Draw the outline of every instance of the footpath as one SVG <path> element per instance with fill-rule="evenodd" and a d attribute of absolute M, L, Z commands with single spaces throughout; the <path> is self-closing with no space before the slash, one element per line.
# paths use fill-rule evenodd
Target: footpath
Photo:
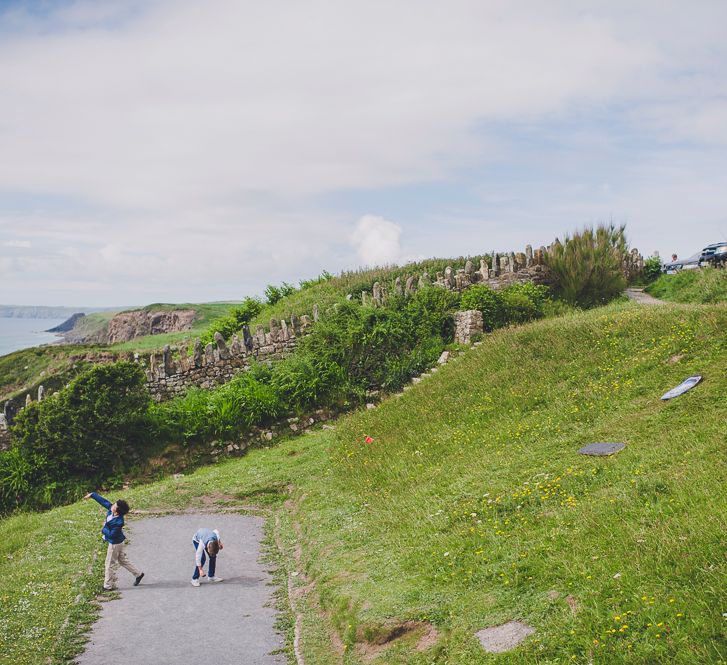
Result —
<path fill-rule="evenodd" d="M 121 567 L 118 573 L 120 598 L 103 603 L 100 618 L 94 625 L 85 651 L 77 660 L 78 665 L 98 665 L 104 663 L 119 665 L 176 665 L 180 663 L 213 663 L 217 665 L 285 665 L 288 661 L 283 655 L 272 653 L 283 647 L 283 638 L 273 629 L 276 616 L 272 599 L 273 588 L 271 577 L 260 562 L 260 545 L 263 523 L 261 518 L 239 515 L 183 514 L 129 521 L 127 552 L 131 561 L 146 574 L 139 587 L 133 587 L 133 577 Z M 204 580 L 198 589 L 189 584 L 194 567 L 193 533 L 201 526 L 220 529 L 224 548 L 217 560 L 217 574 L 225 580 L 214 584 Z"/>
<path fill-rule="evenodd" d="M 627 288 L 624 294 L 630 299 L 640 304 L 655 305 L 662 305 L 667 304 L 665 301 L 655 298 L 643 290 L 643 288 Z"/>

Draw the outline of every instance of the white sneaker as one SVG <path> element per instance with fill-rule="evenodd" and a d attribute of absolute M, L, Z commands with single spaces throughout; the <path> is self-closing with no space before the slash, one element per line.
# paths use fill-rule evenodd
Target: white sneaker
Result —
<path fill-rule="evenodd" d="M 199 579 L 192 579 L 191 582 L 192 586 L 196 587 L 200 587 L 200 583 Z"/>
<path fill-rule="evenodd" d="M 222 582 L 224 578 L 223 578 L 215 576 L 208 578 L 210 582 Z"/>

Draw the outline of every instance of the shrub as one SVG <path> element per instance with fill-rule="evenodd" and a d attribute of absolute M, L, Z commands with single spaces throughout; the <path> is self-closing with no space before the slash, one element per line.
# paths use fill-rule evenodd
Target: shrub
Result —
<path fill-rule="evenodd" d="M 276 417 L 281 411 L 279 398 L 273 387 L 262 382 L 249 372 L 237 376 L 233 380 L 214 390 L 191 389 L 184 396 L 153 405 L 150 410 L 150 420 L 157 437 L 165 441 L 181 441 L 187 443 L 214 437 L 230 439 L 254 426 Z"/>
<path fill-rule="evenodd" d="M 488 332 L 506 325 L 508 321 L 504 298 L 502 294 L 483 284 L 477 284 L 470 287 L 462 294 L 460 306 L 464 310 L 478 310 L 483 313 L 484 327 Z"/>
<path fill-rule="evenodd" d="M 537 307 L 525 294 L 517 290 L 511 290 L 507 289 L 502 295 L 506 320 L 509 323 L 521 324 L 534 319 L 539 316 Z"/>
<path fill-rule="evenodd" d="M 265 290 L 266 301 L 268 305 L 273 305 L 283 298 L 288 296 L 295 292 L 296 290 L 295 286 L 286 282 L 282 282 L 281 286 L 268 285 Z"/>
<path fill-rule="evenodd" d="M 18 501 L 47 504 L 67 494 L 79 482 L 98 484 L 132 466 L 148 441 L 146 414 L 150 401 L 141 369 L 133 363 L 121 362 L 115 364 L 95 366 L 72 381 L 69 385 L 42 402 L 32 403 L 19 413 L 12 429 L 14 440 L 12 456 L 3 460 L 3 476 L 8 484 L 2 491 L 18 491 L 21 470 L 29 468 L 33 489 L 18 497 Z"/>
<path fill-rule="evenodd" d="M 556 241 L 545 257 L 546 264 L 549 268 L 554 279 L 554 286 L 558 295 L 569 303 L 583 307 L 590 307 L 603 304 L 622 293 L 626 286 L 626 279 L 621 268 L 628 249 L 625 237 L 625 226 L 616 227 L 612 224 L 598 226 L 595 230 L 591 227 L 566 238 L 563 244 Z"/>
<path fill-rule="evenodd" d="M 537 285 L 531 282 L 524 283 L 516 283 L 505 289 L 505 293 L 517 293 L 526 296 L 532 302 L 536 309 L 538 317 L 543 316 L 545 304 L 551 300 L 551 292 L 548 286 L 542 285 Z"/>
<path fill-rule="evenodd" d="M 200 340 L 203 345 L 213 342 L 215 333 L 219 332 L 226 340 L 239 331 L 255 317 L 261 312 L 263 305 L 259 299 L 248 297 L 244 299 L 241 305 L 233 309 L 225 316 L 212 321 L 208 329 L 201 335 Z"/>
<path fill-rule="evenodd" d="M 644 261 L 643 275 L 646 282 L 651 282 L 655 280 L 661 275 L 662 265 L 660 258 L 657 256 L 652 256 Z"/>
<path fill-rule="evenodd" d="M 406 315 L 412 320 L 418 331 L 418 335 L 424 338 L 435 335 L 447 342 L 452 341 L 454 334 L 454 322 L 453 315 L 460 305 L 460 294 L 443 288 L 430 286 L 417 291 L 406 301 Z M 397 305 L 392 301 L 392 307 Z"/>
<path fill-rule="evenodd" d="M 345 377 L 339 365 L 319 359 L 309 353 L 298 353 L 274 365 L 271 374 L 270 383 L 281 401 L 282 406 L 288 411 L 297 411 L 320 404 L 330 402 L 336 390 L 346 383 Z"/>

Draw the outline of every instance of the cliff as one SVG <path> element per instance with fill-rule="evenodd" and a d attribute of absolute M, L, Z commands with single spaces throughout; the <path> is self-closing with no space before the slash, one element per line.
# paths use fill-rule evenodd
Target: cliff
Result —
<path fill-rule="evenodd" d="M 196 316 L 195 310 L 189 309 L 153 311 L 139 310 L 119 313 L 109 321 L 108 328 L 105 341 L 110 344 L 127 341 L 143 336 L 190 330 Z"/>
<path fill-rule="evenodd" d="M 83 313 L 75 313 L 65 321 L 59 325 L 46 331 L 46 332 L 57 333 L 65 333 L 71 331 L 75 326 L 77 321 L 86 315 Z"/>

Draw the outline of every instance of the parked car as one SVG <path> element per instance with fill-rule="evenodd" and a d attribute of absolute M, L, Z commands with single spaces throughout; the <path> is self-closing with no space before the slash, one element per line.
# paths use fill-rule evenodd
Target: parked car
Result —
<path fill-rule="evenodd" d="M 699 268 L 702 257 L 702 252 L 698 252 L 690 257 L 683 259 L 679 259 L 675 261 L 666 263 L 662 267 L 662 271 L 668 274 L 674 274 L 682 270 L 687 270 Z"/>
<path fill-rule="evenodd" d="M 704 265 L 718 265 L 724 263 L 727 259 L 727 242 L 722 242 L 720 243 L 716 243 L 709 245 L 702 250 L 701 257 L 701 263 Z"/>

